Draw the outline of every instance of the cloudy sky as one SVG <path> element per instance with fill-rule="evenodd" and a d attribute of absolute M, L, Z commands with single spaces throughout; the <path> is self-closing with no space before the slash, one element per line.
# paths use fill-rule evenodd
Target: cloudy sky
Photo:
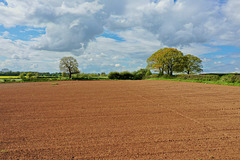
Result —
<path fill-rule="evenodd" d="M 13 71 L 59 72 L 59 62 L 62 57 L 69 56 L 75 57 L 79 63 L 79 67 L 82 72 L 88 73 L 93 72 L 97 73 L 101 72 L 118 71 L 132 71 L 146 67 L 146 59 L 157 50 L 166 47 L 171 47 L 179 49 L 185 54 L 192 54 L 198 56 L 203 60 L 204 72 L 240 72 L 240 0 L 70 0 L 49 0 L 45 1 L 41 0 L 0 0 L 0 69 L 7 68 Z"/>

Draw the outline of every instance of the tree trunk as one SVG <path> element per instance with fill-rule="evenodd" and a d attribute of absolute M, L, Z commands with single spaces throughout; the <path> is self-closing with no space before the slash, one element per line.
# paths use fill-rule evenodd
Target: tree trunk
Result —
<path fill-rule="evenodd" d="M 69 74 L 69 79 L 71 79 L 71 73 L 72 75 L 70 67 L 68 68 Z"/>
<path fill-rule="evenodd" d="M 170 76 L 174 75 L 173 74 L 173 66 L 171 64 L 170 71 Z"/>
<path fill-rule="evenodd" d="M 187 72 L 188 76 L 190 73 L 189 69 Z"/>
<path fill-rule="evenodd" d="M 165 65 L 163 63 L 162 72 L 161 74 L 164 75 L 164 71 Z"/>
<path fill-rule="evenodd" d="M 170 68 L 168 66 L 167 71 L 168 76 L 170 73 Z"/>
<path fill-rule="evenodd" d="M 159 68 L 159 73 L 160 75 L 164 75 L 164 69 L 163 68 Z"/>

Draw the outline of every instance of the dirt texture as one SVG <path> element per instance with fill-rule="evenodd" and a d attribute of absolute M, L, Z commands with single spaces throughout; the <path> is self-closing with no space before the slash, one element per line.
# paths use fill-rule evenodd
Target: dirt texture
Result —
<path fill-rule="evenodd" d="M 240 160 L 240 87 L 215 85 L 185 82 L 157 81 L 70 81 L 68 82 L 56 82 L 60 85 L 51 85 L 55 82 L 36 82 L 30 83 L 0 84 L 0 159 L 54 159 L 58 160 L 85 159 L 165 159 L 204 160 L 213 159 L 226 160 L 231 159 Z"/>

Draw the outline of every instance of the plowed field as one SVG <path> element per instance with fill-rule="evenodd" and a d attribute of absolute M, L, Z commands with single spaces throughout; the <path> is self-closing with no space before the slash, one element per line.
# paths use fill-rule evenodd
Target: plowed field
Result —
<path fill-rule="evenodd" d="M 69 82 L 56 82 L 60 85 L 51 85 L 51 82 L 4 84 L 0 84 L 0 159 L 64 159 L 68 160 L 73 159 L 174 159 L 197 159 L 219 159 L 223 160 L 230 159 L 240 160 L 240 87 L 181 82 L 161 81 L 73 81 Z"/>

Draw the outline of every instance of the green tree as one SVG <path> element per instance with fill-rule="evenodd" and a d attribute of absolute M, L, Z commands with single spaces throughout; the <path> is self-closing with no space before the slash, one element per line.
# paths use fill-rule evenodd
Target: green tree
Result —
<path fill-rule="evenodd" d="M 104 72 L 101 72 L 101 76 L 106 76 L 108 75 Z"/>
<path fill-rule="evenodd" d="M 165 71 L 168 75 L 173 75 L 173 72 L 182 72 L 184 69 L 183 62 L 182 64 L 183 58 L 183 54 L 182 52 L 177 50 L 178 49 L 170 48 L 163 48 L 165 49 L 160 49 L 147 59 L 148 67 L 148 68 L 152 69 L 156 69 L 158 70 L 160 75 L 163 75 Z"/>
<path fill-rule="evenodd" d="M 37 78 L 39 78 L 39 73 L 37 71 L 35 74 L 36 79 Z"/>
<path fill-rule="evenodd" d="M 26 77 L 28 77 L 26 78 L 30 80 L 34 75 L 32 72 L 29 72 L 30 73 L 27 73 Z"/>
<path fill-rule="evenodd" d="M 121 76 L 120 73 L 115 71 L 116 72 L 111 72 L 108 74 L 108 78 L 111 79 L 120 79 Z"/>
<path fill-rule="evenodd" d="M 60 64 L 59 66 L 60 70 L 69 74 L 69 78 L 73 77 L 70 75 L 77 73 L 79 73 L 78 67 L 78 63 L 76 59 L 72 57 L 64 57 L 60 60 Z"/>
<path fill-rule="evenodd" d="M 151 69 L 155 69 L 153 70 L 160 72 L 158 73 L 162 75 L 164 74 L 165 66 L 164 55 L 164 51 L 168 48 L 163 48 L 165 49 L 161 49 L 156 52 L 150 56 L 147 60 L 148 65 L 147 68 Z"/>
<path fill-rule="evenodd" d="M 184 72 L 188 73 L 186 74 L 198 73 L 203 71 L 202 68 L 202 60 L 197 57 L 190 54 L 187 54 L 189 55 L 185 55 L 183 58 L 184 64 Z"/>
<path fill-rule="evenodd" d="M 21 73 L 19 76 L 23 81 L 27 79 L 26 78 L 24 74 L 25 73 Z"/>
<path fill-rule="evenodd" d="M 148 76 L 152 74 L 150 70 L 148 69 L 139 69 L 138 71 L 134 71 L 133 74 L 133 79 L 135 80 L 139 80 L 143 79 Z"/>

